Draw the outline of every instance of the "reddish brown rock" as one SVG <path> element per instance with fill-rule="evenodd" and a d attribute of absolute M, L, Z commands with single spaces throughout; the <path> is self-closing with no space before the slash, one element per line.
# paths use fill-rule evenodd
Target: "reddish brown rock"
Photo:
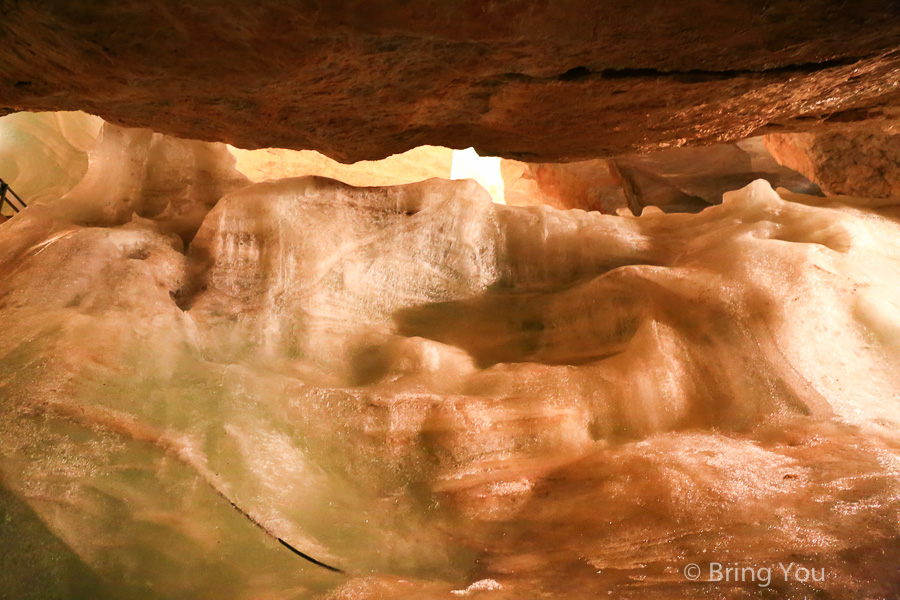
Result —
<path fill-rule="evenodd" d="M 225 141 L 244 148 L 279 147 L 317 150 L 344 161 L 379 158 L 425 144 L 462 148 L 474 145 L 481 154 L 540 161 L 571 160 L 748 137 L 751 133 L 806 129 L 824 120 L 893 117 L 900 97 L 900 14 L 895 3 L 872 0 L 841 4 L 822 0 L 637 2 L 482 0 L 308 2 L 162 0 L 155 2 L 102 2 L 98 0 L 5 0 L 0 32 L 6 43 L 0 53 L 0 111 L 81 109 L 124 125 L 145 127 L 186 138 Z"/>
<path fill-rule="evenodd" d="M 821 194 L 817 186 L 797 172 L 779 164 L 767 151 L 760 136 L 739 142 L 699 147 L 674 148 L 646 154 L 566 163 L 525 163 L 504 159 L 501 163 L 501 171 L 504 179 L 506 204 L 515 205 L 534 205 L 543 204 L 563 209 L 574 208 L 613 214 L 625 208 L 634 214 L 641 214 L 645 206 L 656 206 L 667 212 L 696 212 L 708 206 L 721 203 L 724 193 L 742 188 L 757 179 L 766 179 L 774 187 L 782 187 L 798 193 Z"/>
<path fill-rule="evenodd" d="M 501 171 L 504 181 L 504 198 L 508 205 L 533 205 L 542 204 L 562 209 L 576 208 L 611 213 L 629 205 L 622 180 L 612 161 L 600 159 L 567 163 L 527 163 L 511 160 L 502 160 Z"/>
<path fill-rule="evenodd" d="M 780 134 L 765 136 L 765 144 L 775 158 L 782 164 L 801 173 L 818 184 L 826 194 L 878 198 L 900 197 L 900 130 L 855 127 L 834 131 L 813 133 Z"/>

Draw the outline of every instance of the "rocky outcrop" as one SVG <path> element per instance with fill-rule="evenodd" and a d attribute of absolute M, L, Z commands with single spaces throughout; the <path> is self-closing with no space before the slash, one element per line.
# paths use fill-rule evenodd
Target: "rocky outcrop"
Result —
<path fill-rule="evenodd" d="M 614 214 L 618 208 L 628 207 L 629 203 L 624 187 L 624 183 L 613 162 L 605 159 L 595 159 L 565 163 L 528 163 L 505 159 L 501 163 L 501 172 L 504 182 L 504 196 L 507 204 L 517 206 L 546 205 L 561 209 L 576 208 Z"/>
<path fill-rule="evenodd" d="M 765 136 L 765 144 L 775 158 L 782 164 L 801 173 L 818 184 L 827 195 L 847 195 L 874 198 L 900 198 L 900 128 L 853 127 L 830 132 L 810 133 L 776 134 Z"/>
<path fill-rule="evenodd" d="M 725 193 L 745 186 L 757 179 L 765 179 L 774 187 L 781 187 L 797 193 L 820 194 L 818 187 L 799 173 L 776 162 L 763 145 L 762 138 L 756 137 L 734 143 L 692 148 L 675 148 L 647 154 L 565 163 L 526 163 L 505 159 L 501 163 L 506 203 L 513 205 L 546 205 L 562 209 L 574 208 L 609 213 L 640 214 L 646 206 L 658 207 L 666 212 L 696 212 L 708 206 L 720 203 Z"/>
<path fill-rule="evenodd" d="M 237 0 L 133 2 L 4 0 L 0 34 L 6 43 L 0 53 L 0 105 L 3 111 L 80 109 L 114 122 L 194 139 L 225 141 L 244 148 L 277 147 L 318 150 L 342 161 L 380 158 L 425 144 L 462 148 L 473 146 L 482 154 L 536 161 L 575 160 L 659 148 L 743 138 L 753 133 L 806 129 L 825 121 L 895 116 L 900 82 L 900 13 L 893 4 L 871 0 L 838 5 L 828 0 L 786 0 L 722 3 L 706 0 L 666 3 L 650 0 L 621 3 L 569 0 L 559 2 L 427 1 L 286 2 Z"/>

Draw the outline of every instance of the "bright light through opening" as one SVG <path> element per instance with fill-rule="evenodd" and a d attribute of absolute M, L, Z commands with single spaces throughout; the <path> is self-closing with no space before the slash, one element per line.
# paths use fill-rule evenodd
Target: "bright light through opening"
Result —
<path fill-rule="evenodd" d="M 468 179 L 473 179 L 488 191 L 495 203 L 505 204 L 504 195 L 504 184 L 501 174 L 499 157 L 480 157 L 473 148 L 468 148 L 464 150 L 454 150 L 451 169 L 451 180 Z"/>

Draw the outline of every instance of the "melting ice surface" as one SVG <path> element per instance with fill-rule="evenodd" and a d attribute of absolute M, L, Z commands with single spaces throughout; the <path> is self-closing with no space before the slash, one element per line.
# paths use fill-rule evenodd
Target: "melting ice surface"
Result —
<path fill-rule="evenodd" d="M 697 214 L 648 214 L 632 217 L 496 205 L 474 182 L 436 180 L 388 188 L 353 188 L 328 179 L 302 178 L 248 185 L 223 147 L 105 126 L 84 179 L 54 203 L 37 204 L 0 226 L 0 487 L 3 587 L 13 598 L 522 598 L 887 597 L 900 587 L 900 310 L 900 210 L 868 200 L 779 195 L 763 180 L 727 195 L 724 203 Z M 687 581 L 686 564 L 771 567 L 772 583 Z M 782 580 L 779 562 L 826 570 L 823 581 Z M 276 538 L 346 573 L 331 573 L 291 554 Z"/>

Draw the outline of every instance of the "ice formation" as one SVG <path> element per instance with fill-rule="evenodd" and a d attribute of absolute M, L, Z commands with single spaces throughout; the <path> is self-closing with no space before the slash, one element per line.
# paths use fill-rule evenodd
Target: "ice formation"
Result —
<path fill-rule="evenodd" d="M 759 585 L 685 581 L 686 564 L 797 565 L 827 569 L 824 581 L 773 581 L 767 592 L 784 597 L 876 597 L 894 593 L 900 583 L 900 397 L 900 210 L 884 201 L 779 194 L 761 179 L 697 214 L 665 214 L 647 209 L 640 218 L 497 204 L 473 181 L 433 180 L 395 187 L 357 188 L 316 176 L 252 184 L 237 174 L 225 147 L 106 127 L 92 151 L 88 175 L 60 200 L 32 207 L 0 226 L 0 398 L 0 500 L 7 518 L 3 527 L 3 589 L 49 597 L 186 598 L 540 598 L 671 598 L 761 594 Z M 328 572 L 288 552 L 276 538 L 346 573 Z"/>
<path fill-rule="evenodd" d="M 43 113 L 16 113 L 0 118 L 0 175 L 31 203 L 41 203 L 57 200 L 82 180 L 88 168 L 88 153 L 96 143 L 103 121 L 97 117 L 78 112 L 47 112 Z"/>

